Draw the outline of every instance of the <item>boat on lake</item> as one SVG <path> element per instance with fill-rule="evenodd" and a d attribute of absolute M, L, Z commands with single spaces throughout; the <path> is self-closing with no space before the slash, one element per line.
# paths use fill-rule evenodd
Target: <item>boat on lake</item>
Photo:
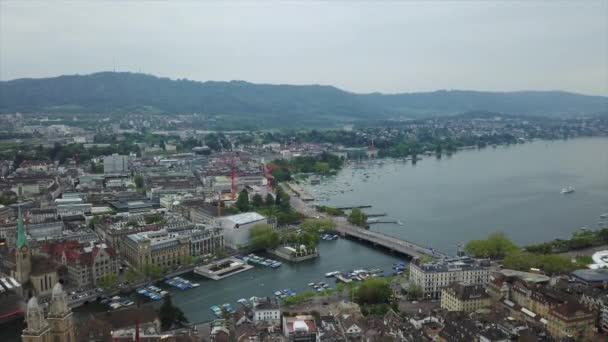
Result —
<path fill-rule="evenodd" d="M 325 277 L 332 277 L 341 273 L 338 271 L 331 271 L 333 272 L 329 272 L 325 274 Z"/>
<path fill-rule="evenodd" d="M 575 188 L 573 187 L 568 186 L 568 187 L 563 188 L 561 191 L 562 194 L 567 194 L 575 192 Z"/>

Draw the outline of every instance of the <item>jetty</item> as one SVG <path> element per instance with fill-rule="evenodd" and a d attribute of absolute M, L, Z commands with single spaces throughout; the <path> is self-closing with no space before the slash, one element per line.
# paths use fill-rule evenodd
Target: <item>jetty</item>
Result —
<path fill-rule="evenodd" d="M 422 246 L 415 243 L 377 232 L 372 231 L 357 227 L 347 222 L 346 218 L 342 217 L 335 218 L 336 226 L 335 230 L 345 237 L 350 237 L 376 245 L 398 253 L 406 255 L 412 258 L 418 258 L 426 256 L 437 258 L 446 258 L 446 255 L 433 249 Z"/>
<path fill-rule="evenodd" d="M 356 208 L 363 209 L 367 208 L 371 208 L 373 206 L 369 205 L 360 205 L 356 206 L 340 206 L 335 208 L 337 209 L 344 210 L 348 210 Z"/>
<path fill-rule="evenodd" d="M 338 274 L 334 276 L 337 280 L 342 282 L 345 283 L 351 283 L 352 281 L 352 279 L 344 277 L 342 274 Z"/>

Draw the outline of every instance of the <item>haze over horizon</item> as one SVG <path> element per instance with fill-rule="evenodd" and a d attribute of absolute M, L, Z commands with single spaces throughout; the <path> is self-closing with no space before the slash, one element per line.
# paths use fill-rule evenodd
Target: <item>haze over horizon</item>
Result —
<path fill-rule="evenodd" d="M 86 74 L 108 70 L 139 72 L 175 79 L 182 78 L 199 81 L 243 80 L 254 83 L 285 84 L 323 84 L 358 93 L 380 92 L 385 93 L 419 92 L 449 89 L 489 91 L 560 90 L 590 95 L 608 96 L 608 1 L 567 2 L 450 2 L 352 3 L 332 2 L 288 3 L 282 2 L 246 3 L 83 2 L 85 3 L 4 1 L 0 1 L 0 79 L 39 78 L 70 74 Z"/>

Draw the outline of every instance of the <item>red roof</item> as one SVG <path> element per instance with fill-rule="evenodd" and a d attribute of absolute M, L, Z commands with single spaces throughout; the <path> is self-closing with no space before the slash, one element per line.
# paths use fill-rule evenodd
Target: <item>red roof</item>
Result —
<path fill-rule="evenodd" d="M 95 257 L 102 249 L 102 248 L 95 246 L 90 252 L 86 252 L 83 250 L 84 246 L 77 241 L 71 240 L 56 242 L 47 242 L 43 243 L 41 250 L 55 260 L 60 260 L 63 256 L 65 254 L 67 262 L 72 263 L 76 262 L 85 265 L 92 265 Z M 111 256 L 115 255 L 114 248 L 105 248 L 106 252 Z"/>

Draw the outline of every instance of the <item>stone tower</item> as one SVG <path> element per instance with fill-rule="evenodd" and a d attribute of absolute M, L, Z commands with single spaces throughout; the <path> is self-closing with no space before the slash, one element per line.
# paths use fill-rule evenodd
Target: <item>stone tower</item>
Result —
<path fill-rule="evenodd" d="M 71 342 L 75 342 L 75 334 L 72 313 L 71 309 L 68 307 L 67 296 L 60 282 L 53 287 L 48 316 L 48 322 L 50 329 L 51 341 Z"/>
<path fill-rule="evenodd" d="M 44 317 L 43 309 L 38 304 L 37 297 L 33 297 L 27 302 L 26 322 L 27 326 L 22 333 L 22 342 L 51 342 L 50 335 L 49 325 L 47 321 Z"/>
<path fill-rule="evenodd" d="M 16 242 L 15 259 L 16 267 L 14 276 L 20 284 L 24 284 L 28 282 L 30 278 L 31 266 L 31 251 L 30 251 L 27 239 L 23 222 L 23 218 L 20 206 L 18 210 L 17 237 Z"/>

